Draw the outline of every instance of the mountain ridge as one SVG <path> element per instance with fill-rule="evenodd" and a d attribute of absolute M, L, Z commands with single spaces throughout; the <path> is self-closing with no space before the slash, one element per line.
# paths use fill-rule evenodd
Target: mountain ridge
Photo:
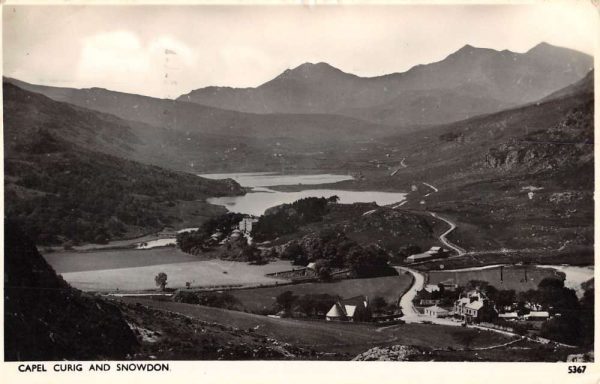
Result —
<path fill-rule="evenodd" d="M 437 62 L 416 65 L 405 71 L 370 77 L 362 77 L 344 72 L 326 63 L 305 63 L 285 71 L 273 79 L 253 88 L 210 87 L 197 89 L 180 96 L 177 100 L 241 111 L 265 114 L 274 113 L 331 113 L 357 117 L 376 123 L 395 125 L 429 125 L 456 121 L 479 114 L 491 112 L 534 101 L 582 78 L 593 66 L 591 57 L 571 49 L 553 46 L 547 43 L 541 43 L 524 53 L 475 47 L 468 44 Z M 431 100 L 427 94 L 443 91 L 446 95 L 443 100 Z M 454 105 L 447 107 L 443 104 L 448 100 L 452 100 Z"/>

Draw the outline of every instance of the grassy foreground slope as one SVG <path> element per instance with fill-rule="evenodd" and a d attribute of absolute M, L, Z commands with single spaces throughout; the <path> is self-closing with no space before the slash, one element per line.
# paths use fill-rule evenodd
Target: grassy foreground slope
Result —
<path fill-rule="evenodd" d="M 10 221 L 5 227 L 5 250 L 4 311 L 5 359 L 9 361 L 30 360 L 60 360 L 67 359 L 78 360 L 123 359 L 137 347 L 137 340 L 116 306 L 72 288 L 56 274 L 39 253 L 31 241 Z"/>
<path fill-rule="evenodd" d="M 122 304 L 142 310 L 186 316 L 188 325 L 198 321 L 214 324 L 226 324 L 238 332 L 250 331 L 255 332 L 257 340 L 264 336 L 284 347 L 292 346 L 309 353 L 310 359 L 341 360 L 350 360 L 359 354 L 377 346 L 407 345 L 414 346 L 423 353 L 421 358 L 413 356 L 415 360 L 424 360 L 499 361 L 564 361 L 567 354 L 575 351 L 527 342 L 519 342 L 514 348 L 501 346 L 516 339 L 492 332 L 459 327 L 419 324 L 403 324 L 390 327 L 378 327 L 374 325 L 272 318 L 264 316 L 197 305 L 130 297 L 118 299 Z M 496 347 L 486 352 L 477 348 Z"/>

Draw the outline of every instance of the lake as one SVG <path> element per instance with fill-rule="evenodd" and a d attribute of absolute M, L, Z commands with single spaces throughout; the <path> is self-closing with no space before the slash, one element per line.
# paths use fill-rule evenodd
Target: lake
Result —
<path fill-rule="evenodd" d="M 353 179 L 353 177 L 348 175 L 320 174 L 296 175 L 284 175 L 273 172 L 255 172 L 253 173 L 228 173 L 206 174 L 200 174 L 199 176 L 211 179 L 222 179 L 231 178 L 243 186 L 248 187 L 264 187 L 280 185 L 294 185 L 301 184 L 312 185 L 332 183 Z"/>
<path fill-rule="evenodd" d="M 310 189 L 310 185 L 333 183 L 352 179 L 352 176 L 327 174 L 303 175 L 282 175 L 274 173 L 232 173 L 228 174 L 203 174 L 198 176 L 214 179 L 232 178 L 243 186 L 252 188 L 252 191 L 242 196 L 231 196 L 208 198 L 207 203 L 224 206 L 230 211 L 258 216 L 264 214 L 265 210 L 271 207 L 287 203 L 291 203 L 299 199 L 309 197 L 330 197 L 336 195 L 340 198 L 339 203 L 350 204 L 360 202 L 374 202 L 381 206 L 405 201 L 406 193 L 398 192 L 362 191 L 352 191 L 332 189 Z M 299 191 L 289 192 L 275 191 L 267 187 L 277 185 L 307 185 L 307 189 Z"/>

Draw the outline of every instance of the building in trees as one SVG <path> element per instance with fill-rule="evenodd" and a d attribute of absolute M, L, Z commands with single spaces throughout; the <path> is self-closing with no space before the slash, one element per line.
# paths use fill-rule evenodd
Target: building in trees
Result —
<path fill-rule="evenodd" d="M 467 322 L 479 322 L 484 321 L 489 322 L 497 319 L 498 314 L 494 304 L 481 290 L 475 289 L 462 295 L 455 301 L 454 308 L 454 314 L 462 317 Z"/>

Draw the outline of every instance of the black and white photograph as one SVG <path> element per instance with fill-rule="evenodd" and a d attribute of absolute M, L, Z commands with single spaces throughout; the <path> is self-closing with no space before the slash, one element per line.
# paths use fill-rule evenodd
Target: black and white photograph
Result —
<path fill-rule="evenodd" d="M 591 1 L 467 4 L 303 2 L 274 4 L 8 3 L 2 5 L 2 101 L 4 204 L 3 360 L 20 372 L 74 372 L 106 366 L 115 371 L 174 371 L 170 363 L 184 361 L 323 361 L 370 368 L 369 361 L 386 361 L 390 370 L 409 362 L 565 363 L 563 373 L 585 374 L 586 364 L 594 363 L 594 170 L 594 58 L 598 34 L 598 3 Z"/>

